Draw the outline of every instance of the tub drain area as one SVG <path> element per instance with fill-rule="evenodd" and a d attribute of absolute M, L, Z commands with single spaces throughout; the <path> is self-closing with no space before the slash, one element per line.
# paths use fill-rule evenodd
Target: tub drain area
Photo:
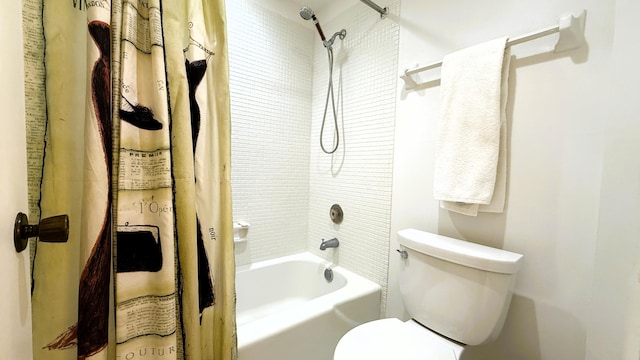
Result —
<path fill-rule="evenodd" d="M 328 268 L 327 267 L 324 271 L 324 278 L 325 278 L 327 282 L 332 282 L 333 278 L 333 273 L 332 269 Z"/>

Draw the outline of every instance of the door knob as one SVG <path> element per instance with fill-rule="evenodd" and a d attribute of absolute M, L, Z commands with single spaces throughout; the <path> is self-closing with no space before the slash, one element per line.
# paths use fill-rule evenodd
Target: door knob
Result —
<path fill-rule="evenodd" d="M 17 252 L 23 251 L 26 247 L 28 242 L 28 238 L 33 237 L 39 237 L 39 240 L 45 242 L 65 242 L 68 240 L 69 228 L 69 220 L 67 215 L 60 215 L 42 219 L 38 225 L 29 225 L 27 215 L 23 213 L 19 212 L 16 217 L 14 225 L 14 244 Z"/>

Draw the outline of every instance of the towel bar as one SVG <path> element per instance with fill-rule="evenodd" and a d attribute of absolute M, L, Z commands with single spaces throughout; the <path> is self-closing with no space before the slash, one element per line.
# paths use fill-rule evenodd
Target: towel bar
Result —
<path fill-rule="evenodd" d="M 556 33 L 559 33 L 559 37 L 553 52 L 560 52 L 575 49 L 581 47 L 585 42 L 584 31 L 586 16 L 586 10 L 584 10 L 577 16 L 570 14 L 561 16 L 557 25 L 531 33 L 515 37 L 509 38 L 506 45 L 508 47 L 526 42 Z M 411 69 L 407 69 L 399 76 L 405 83 L 405 90 L 410 90 L 418 86 L 418 82 L 411 76 L 413 75 L 442 66 L 442 61 L 438 61 L 424 66 Z"/>

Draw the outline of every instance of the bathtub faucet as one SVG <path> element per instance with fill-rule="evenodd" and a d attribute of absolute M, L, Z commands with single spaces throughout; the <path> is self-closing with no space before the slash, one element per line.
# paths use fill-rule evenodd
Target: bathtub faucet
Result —
<path fill-rule="evenodd" d="M 328 248 L 336 248 L 339 246 L 339 242 L 337 238 L 331 238 L 333 239 L 326 240 L 322 239 L 322 242 L 320 246 L 320 250 L 325 250 Z"/>

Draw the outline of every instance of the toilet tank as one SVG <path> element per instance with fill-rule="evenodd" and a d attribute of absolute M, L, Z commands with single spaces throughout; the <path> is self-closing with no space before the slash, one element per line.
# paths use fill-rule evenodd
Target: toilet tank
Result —
<path fill-rule="evenodd" d="M 516 275 L 523 255 L 503 250 L 413 229 L 406 229 L 398 231 L 398 241 L 408 255 L 403 261 L 399 278 L 400 291 L 406 308 L 411 317 L 426 327 L 449 338 L 468 345 L 477 345 L 494 341 L 501 332 L 511 300 Z"/>

